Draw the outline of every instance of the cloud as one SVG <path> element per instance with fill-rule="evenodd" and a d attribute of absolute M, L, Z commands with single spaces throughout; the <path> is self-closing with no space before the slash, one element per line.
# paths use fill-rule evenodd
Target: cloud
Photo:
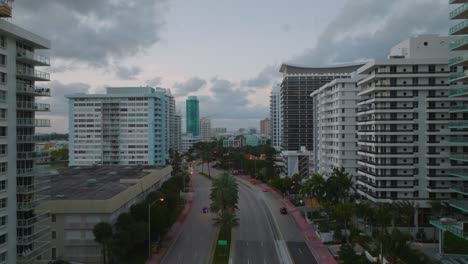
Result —
<path fill-rule="evenodd" d="M 154 87 L 159 86 L 162 82 L 162 78 L 160 77 L 156 77 L 150 80 L 147 80 L 146 83 L 147 86 Z"/>
<path fill-rule="evenodd" d="M 292 58 L 289 62 L 294 64 L 315 66 L 355 61 L 360 61 L 364 59 L 385 58 L 391 47 L 405 39 L 415 35 L 425 33 L 446 34 L 450 23 L 447 18 L 448 10 L 448 5 L 446 1 L 432 0 L 402 0 L 386 1 L 364 0 L 357 1 L 353 0 L 348 0 L 339 13 L 317 38 L 317 44 L 314 48 L 307 50 Z"/>
<path fill-rule="evenodd" d="M 65 84 L 61 82 L 57 81 L 52 81 L 49 86 L 51 91 L 51 97 L 37 97 L 36 101 L 41 102 L 47 103 L 51 105 L 51 112 L 47 113 L 48 116 L 66 116 L 68 112 L 68 101 L 65 97 L 65 95 L 76 93 L 90 93 L 91 89 L 90 85 L 83 83 L 73 83 Z"/>
<path fill-rule="evenodd" d="M 270 86 L 276 81 L 280 79 L 282 75 L 280 74 L 278 70 L 278 66 L 272 65 L 266 67 L 255 77 L 241 82 L 242 85 L 250 87 L 265 87 Z"/>
<path fill-rule="evenodd" d="M 165 4 L 165 0 L 78 0 L 32 0 L 28 1 L 16 1 L 14 12 L 21 15 L 14 16 L 15 23 L 51 40 L 52 44 L 52 53 L 54 57 L 85 63 L 97 66 L 107 65 L 111 63 L 134 55 L 152 46 L 160 40 L 163 23 Z"/>
<path fill-rule="evenodd" d="M 207 81 L 197 77 L 193 77 L 181 83 L 175 83 L 174 86 L 176 90 L 174 94 L 176 97 L 185 96 L 189 94 L 190 93 L 199 91 L 207 82 L 205 82 Z"/>
<path fill-rule="evenodd" d="M 291 31 L 291 25 L 286 23 L 284 24 L 282 24 L 281 27 L 281 31 L 285 33 L 287 33 Z"/>
<path fill-rule="evenodd" d="M 126 67 L 122 66 L 117 66 L 116 69 L 115 73 L 120 79 L 127 80 L 135 80 L 137 75 L 141 73 L 142 71 L 141 67 L 135 66 Z"/>

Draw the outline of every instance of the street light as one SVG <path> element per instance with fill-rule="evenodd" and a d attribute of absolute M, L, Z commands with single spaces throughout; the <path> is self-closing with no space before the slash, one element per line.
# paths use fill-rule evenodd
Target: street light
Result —
<path fill-rule="evenodd" d="M 162 203 L 161 204 L 166 200 L 162 197 L 157 200 L 154 201 L 148 205 L 148 237 L 149 241 L 148 250 L 148 258 L 151 259 L 151 207 L 158 202 Z"/>

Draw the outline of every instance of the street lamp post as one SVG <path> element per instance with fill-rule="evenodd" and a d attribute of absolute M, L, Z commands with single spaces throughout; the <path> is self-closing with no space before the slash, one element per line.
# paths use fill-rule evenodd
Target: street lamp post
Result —
<path fill-rule="evenodd" d="M 148 244 L 149 242 L 148 249 L 148 258 L 151 259 L 151 207 L 158 202 L 163 203 L 165 199 L 161 197 L 157 200 L 154 201 L 148 205 Z"/>

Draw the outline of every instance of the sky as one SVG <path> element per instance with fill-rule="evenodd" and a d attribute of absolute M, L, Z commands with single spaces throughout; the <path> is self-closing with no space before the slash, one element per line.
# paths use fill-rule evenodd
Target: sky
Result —
<path fill-rule="evenodd" d="M 287 63 L 308 66 L 318 66 L 367 60 L 385 57 L 392 46 L 411 36 L 429 33 L 446 35 L 450 24 L 448 20 L 449 6 L 445 0 L 396 0 L 388 1 L 366 0 L 249 0 L 225 1 L 211 0 L 45 0 L 17 0 L 14 4 L 11 22 L 51 40 L 51 50 L 41 52 L 51 57 L 51 67 L 40 69 L 51 73 L 51 82 L 37 85 L 52 88 L 52 97 L 36 99 L 51 104 L 51 112 L 40 116 L 51 120 L 52 127 L 38 132 L 68 132 L 68 103 L 64 96 L 73 93 L 104 93 L 105 87 L 114 86 L 138 87 L 145 86 L 169 88 L 176 97 L 177 108 L 185 117 L 185 99 L 190 95 L 199 96 L 201 116 L 212 118 L 212 127 L 226 127 L 230 130 L 246 127 L 259 127 L 259 120 L 269 116 L 269 95 L 272 86 L 280 82 L 282 76 L 279 72 L 280 64 Z"/>

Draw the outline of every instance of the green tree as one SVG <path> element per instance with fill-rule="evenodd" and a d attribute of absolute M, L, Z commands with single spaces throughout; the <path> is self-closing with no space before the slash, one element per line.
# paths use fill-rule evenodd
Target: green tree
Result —
<path fill-rule="evenodd" d="M 213 211 L 217 213 L 220 211 L 228 209 L 236 209 L 238 202 L 238 185 L 234 177 L 230 174 L 224 173 L 217 178 L 213 179 L 211 191 L 210 196 L 211 201 L 210 208 Z"/>
<path fill-rule="evenodd" d="M 325 199 L 326 191 L 326 182 L 322 175 L 316 174 L 314 174 L 311 179 L 311 192 L 312 196 L 322 203 Z"/>
<path fill-rule="evenodd" d="M 338 256 L 341 261 L 344 261 L 341 263 L 346 264 L 355 264 L 358 258 L 358 257 L 355 252 L 353 247 L 349 244 L 344 244 L 340 247 L 340 251 L 338 252 Z"/>
<path fill-rule="evenodd" d="M 106 264 L 107 262 L 107 257 L 109 254 L 110 245 L 112 240 L 113 234 L 113 232 L 112 225 L 106 222 L 101 222 L 97 224 L 96 224 L 93 229 L 93 233 L 95 237 L 95 241 L 100 244 L 102 245 L 103 263 Z"/>
<path fill-rule="evenodd" d="M 349 202 L 343 202 L 345 203 L 340 203 L 335 206 L 334 209 L 334 214 L 337 219 L 343 223 L 345 230 L 345 235 L 346 243 L 349 243 L 349 239 L 348 228 L 349 223 L 354 214 L 354 211 L 353 204 Z"/>
<path fill-rule="evenodd" d="M 407 256 L 410 249 L 408 245 L 408 240 L 410 239 L 410 235 L 406 233 L 400 232 L 397 228 L 393 228 L 392 232 L 390 234 L 385 230 L 381 239 L 383 243 L 383 253 L 387 259 L 391 263 L 397 263 L 398 259 Z"/>
<path fill-rule="evenodd" d="M 213 220 L 215 226 L 218 226 L 224 229 L 224 234 L 227 235 L 229 231 L 230 227 L 237 226 L 239 222 L 239 220 L 236 216 L 233 209 L 224 209 L 220 211 L 219 211 L 217 215 Z"/>
<path fill-rule="evenodd" d="M 396 208 L 395 209 L 398 213 L 408 228 L 408 232 L 412 235 L 410 236 L 415 237 L 415 230 L 414 230 L 410 232 L 411 225 L 413 224 L 415 211 L 415 204 L 409 201 L 401 201 L 395 204 Z"/>

